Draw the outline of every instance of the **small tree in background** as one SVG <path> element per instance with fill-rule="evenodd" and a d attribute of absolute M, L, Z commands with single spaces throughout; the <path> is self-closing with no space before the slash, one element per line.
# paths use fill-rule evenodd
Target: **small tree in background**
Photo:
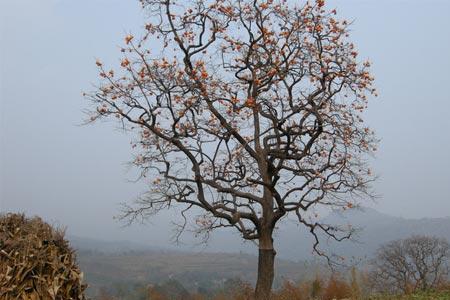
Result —
<path fill-rule="evenodd" d="M 348 22 L 335 18 L 336 10 L 326 11 L 323 0 L 298 6 L 282 1 L 215 0 L 203 1 L 141 0 L 142 6 L 150 14 L 145 34 L 139 39 L 131 35 L 126 36 L 120 70 L 109 70 L 98 60 L 102 82 L 98 90 L 87 95 L 96 108 L 90 112 L 90 121 L 106 118 L 117 119 L 125 129 L 135 133 L 136 158 L 134 162 L 151 187 L 147 193 L 125 211 L 125 217 L 147 217 L 161 210 L 178 205 L 183 206 L 181 230 L 193 219 L 198 231 L 208 234 L 215 228 L 233 227 L 241 233 L 243 239 L 257 242 L 259 249 L 258 273 L 255 294 L 257 299 L 269 298 L 274 275 L 274 251 L 273 234 L 277 222 L 291 214 L 312 233 L 315 239 L 313 249 L 318 255 L 326 256 L 319 248 L 319 233 L 339 241 L 350 237 L 352 230 L 321 222 L 316 212 L 322 207 L 342 210 L 354 208 L 360 199 L 370 196 L 368 188 L 373 177 L 365 158 L 377 148 L 373 132 L 364 124 L 361 114 L 367 106 L 367 94 L 374 94 L 373 79 L 369 72 L 369 62 L 360 62 L 354 45 L 348 41 Z"/>
<path fill-rule="evenodd" d="M 389 242 L 378 249 L 376 257 L 372 263 L 373 269 L 370 277 L 372 284 L 376 290 L 386 292 L 401 292 L 406 293 L 413 292 L 417 290 L 426 290 L 436 288 L 448 278 L 449 268 L 450 245 L 446 240 L 435 237 L 421 236 L 413 236 L 406 239 Z"/>

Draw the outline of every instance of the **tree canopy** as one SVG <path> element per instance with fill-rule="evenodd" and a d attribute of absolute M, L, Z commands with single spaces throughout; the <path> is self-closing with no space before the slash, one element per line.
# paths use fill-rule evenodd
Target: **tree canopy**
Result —
<path fill-rule="evenodd" d="M 324 1 L 307 2 L 300 6 L 284 1 L 217 0 L 213 1 L 163 1 L 141 0 L 142 6 L 150 16 L 142 38 L 126 35 L 119 71 L 111 70 L 97 60 L 102 82 L 97 91 L 87 95 L 95 105 L 90 114 L 90 121 L 115 116 L 124 128 L 136 134 L 134 163 L 144 178 L 151 178 L 149 192 L 126 210 L 129 217 L 146 216 L 177 204 L 184 205 L 183 219 L 189 222 L 186 212 L 193 207 L 198 216 L 194 219 L 198 230 L 207 233 L 216 227 L 235 227 L 246 240 L 257 240 L 260 249 L 273 249 L 272 233 L 276 222 L 291 213 L 315 235 L 314 249 L 320 256 L 318 231 L 338 240 L 349 237 L 349 229 L 322 223 L 316 213 L 319 206 L 345 210 L 355 207 L 360 199 L 370 196 L 369 184 L 374 178 L 366 158 L 376 150 L 377 141 L 372 130 L 364 124 L 362 113 L 367 107 L 368 95 L 376 93 L 369 70 L 370 62 L 359 60 L 356 48 L 348 39 L 348 21 L 336 19 L 336 10 L 325 10 Z"/>

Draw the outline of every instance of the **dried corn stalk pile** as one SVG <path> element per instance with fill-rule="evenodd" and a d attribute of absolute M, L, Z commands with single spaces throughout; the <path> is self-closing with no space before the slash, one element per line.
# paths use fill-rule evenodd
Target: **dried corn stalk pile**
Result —
<path fill-rule="evenodd" d="M 64 238 L 64 232 L 53 228 L 38 217 L 28 218 L 21 214 L 0 215 L 0 299 L 5 300 L 15 299 L 24 300 L 52 299 L 56 300 L 85 299 L 84 292 L 86 285 L 82 283 L 82 274 L 76 264 L 74 252 Z"/>

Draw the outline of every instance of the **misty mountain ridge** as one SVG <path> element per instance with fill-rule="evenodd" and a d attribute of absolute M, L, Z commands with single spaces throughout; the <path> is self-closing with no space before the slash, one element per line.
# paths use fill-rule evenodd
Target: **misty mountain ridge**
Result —
<path fill-rule="evenodd" d="M 389 241 L 407 237 L 414 234 L 429 235 L 450 239 L 450 217 L 440 218 L 431 218 L 411 219 L 387 215 L 371 208 L 364 208 L 348 211 L 344 213 L 333 212 L 322 220 L 326 223 L 332 225 L 343 225 L 350 224 L 358 230 L 351 241 L 336 242 L 328 241 L 322 236 L 320 248 L 328 253 L 334 253 L 347 257 L 363 258 L 372 256 L 374 252 L 380 245 Z M 178 246 L 174 245 L 158 246 L 126 241 L 111 241 L 73 236 L 68 236 L 74 248 L 80 251 L 94 251 L 106 253 L 122 253 L 132 251 L 143 252 L 147 251 L 204 252 L 222 252 L 233 253 L 242 252 L 255 255 L 257 251 L 255 244 L 243 241 L 237 232 L 223 230 L 219 230 L 212 234 L 208 244 L 200 247 L 191 246 L 196 242 L 191 242 Z M 303 225 L 288 221 L 282 223 L 275 233 L 275 245 L 277 252 L 277 257 L 297 261 L 313 259 L 312 251 L 313 237 Z"/>
<path fill-rule="evenodd" d="M 113 241 L 83 237 L 78 236 L 74 235 L 68 235 L 67 237 L 73 247 L 74 248 L 79 251 L 86 251 L 99 252 L 107 254 L 120 253 L 131 251 L 146 251 L 163 250 L 163 248 L 155 247 L 147 245 L 143 243 L 139 243 L 125 240 Z"/>

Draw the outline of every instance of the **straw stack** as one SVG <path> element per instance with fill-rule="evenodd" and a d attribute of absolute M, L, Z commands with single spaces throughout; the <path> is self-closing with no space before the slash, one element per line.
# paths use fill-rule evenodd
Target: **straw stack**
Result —
<path fill-rule="evenodd" d="M 55 229 L 38 217 L 28 218 L 21 214 L 0 215 L 0 300 L 38 300 L 42 299 L 61 300 L 85 300 L 84 292 L 87 286 L 83 282 L 83 275 L 76 264 L 75 255 L 69 244 L 64 238 L 64 231 Z"/>

